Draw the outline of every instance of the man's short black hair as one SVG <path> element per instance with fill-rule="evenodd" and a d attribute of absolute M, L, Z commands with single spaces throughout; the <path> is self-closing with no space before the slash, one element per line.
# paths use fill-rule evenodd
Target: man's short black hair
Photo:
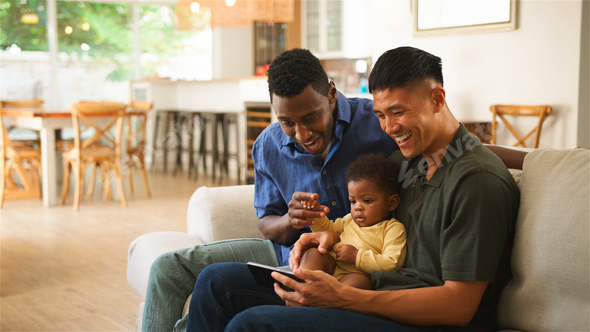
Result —
<path fill-rule="evenodd" d="M 375 183 L 380 190 L 390 196 L 394 194 L 399 194 L 399 187 L 400 185 L 398 180 L 399 168 L 395 162 L 382 155 L 372 154 L 360 155 L 355 162 L 354 162 L 348 167 L 346 177 L 348 182 L 352 181 L 357 182 L 363 180 L 367 180 Z"/>
<path fill-rule="evenodd" d="M 401 47 L 389 50 L 379 57 L 369 77 L 369 92 L 372 93 L 376 90 L 391 90 L 396 88 L 405 87 L 420 83 L 426 79 L 433 79 L 442 86 L 443 84 L 442 66 L 441 59 L 429 53 L 419 49 L 411 47 Z"/>
<path fill-rule="evenodd" d="M 329 92 L 330 86 L 328 78 L 319 60 L 310 51 L 303 49 L 294 49 L 281 53 L 271 64 L 267 72 L 270 97 L 272 101 L 273 94 L 282 97 L 292 97 L 298 95 L 310 84 L 316 92 L 327 97 Z"/>

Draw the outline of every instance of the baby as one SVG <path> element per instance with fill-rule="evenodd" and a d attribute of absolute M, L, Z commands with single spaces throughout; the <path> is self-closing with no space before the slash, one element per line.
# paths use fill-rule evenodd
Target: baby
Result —
<path fill-rule="evenodd" d="M 326 254 L 322 254 L 315 248 L 308 249 L 302 256 L 300 268 L 305 269 L 320 270 L 333 275 L 344 284 L 363 289 L 373 289 L 370 274 L 373 270 L 389 271 L 401 268 L 404 262 L 406 253 L 406 239 L 405 226 L 392 217 L 392 212 L 397 208 L 400 199 L 399 195 L 398 170 L 396 164 L 382 155 L 363 155 L 350 165 L 347 171 L 349 198 L 351 205 L 351 213 L 332 222 L 325 217 L 315 219 L 315 224 L 311 226 L 313 232 L 330 230 L 340 234 L 340 241 Z M 320 203 L 316 200 L 302 201 L 305 208 L 314 210 Z M 328 211 L 328 207 L 320 206 L 324 211 Z"/>

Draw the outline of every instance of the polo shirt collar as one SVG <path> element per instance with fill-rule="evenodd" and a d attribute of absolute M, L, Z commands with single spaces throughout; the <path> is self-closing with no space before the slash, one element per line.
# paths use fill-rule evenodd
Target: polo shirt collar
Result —
<path fill-rule="evenodd" d="M 350 104 L 345 96 L 337 90 L 337 97 L 336 110 L 337 114 L 335 126 L 335 139 L 342 140 L 343 133 L 346 128 L 350 123 L 351 119 L 351 108 Z M 307 153 L 307 151 L 300 146 L 295 140 L 288 136 L 283 133 L 281 141 L 281 146 L 287 146 L 291 145 L 301 153 Z"/>
<path fill-rule="evenodd" d="M 442 182 L 446 175 L 448 168 L 447 166 L 453 163 L 457 159 L 462 156 L 466 149 L 465 143 L 462 138 L 469 133 L 466 129 L 463 124 L 460 124 L 460 127 L 449 145 L 445 154 L 442 158 L 441 162 L 438 168 L 430 179 L 426 180 L 425 176 L 421 174 L 421 179 L 424 184 L 440 188 Z M 420 162 L 416 165 L 419 165 L 424 162 L 424 156 L 422 156 Z M 463 151 L 463 153 L 455 153 L 458 151 Z"/>

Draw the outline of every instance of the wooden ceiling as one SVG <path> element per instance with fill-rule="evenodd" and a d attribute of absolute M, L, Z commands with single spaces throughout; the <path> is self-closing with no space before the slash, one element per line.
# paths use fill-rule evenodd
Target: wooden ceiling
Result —
<path fill-rule="evenodd" d="M 198 2 L 201 10 L 209 10 L 211 17 L 211 25 L 213 28 L 218 27 L 251 27 L 253 22 L 289 23 L 294 21 L 294 0 L 236 0 L 234 6 L 227 6 L 225 1 L 221 0 L 179 0 L 177 4 L 177 10 L 178 14 L 190 12 L 190 6 L 192 2 Z"/>

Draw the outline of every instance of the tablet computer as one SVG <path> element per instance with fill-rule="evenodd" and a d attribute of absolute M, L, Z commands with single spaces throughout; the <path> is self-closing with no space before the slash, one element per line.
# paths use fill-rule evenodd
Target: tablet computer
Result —
<path fill-rule="evenodd" d="M 253 277 L 257 283 L 259 285 L 272 288 L 274 287 L 274 283 L 278 283 L 284 289 L 288 291 L 293 291 L 293 289 L 283 285 L 273 278 L 271 275 L 272 272 L 277 272 L 289 277 L 299 282 L 303 282 L 305 281 L 295 276 L 293 272 L 262 264 L 252 262 L 248 262 L 247 265 Z"/>

